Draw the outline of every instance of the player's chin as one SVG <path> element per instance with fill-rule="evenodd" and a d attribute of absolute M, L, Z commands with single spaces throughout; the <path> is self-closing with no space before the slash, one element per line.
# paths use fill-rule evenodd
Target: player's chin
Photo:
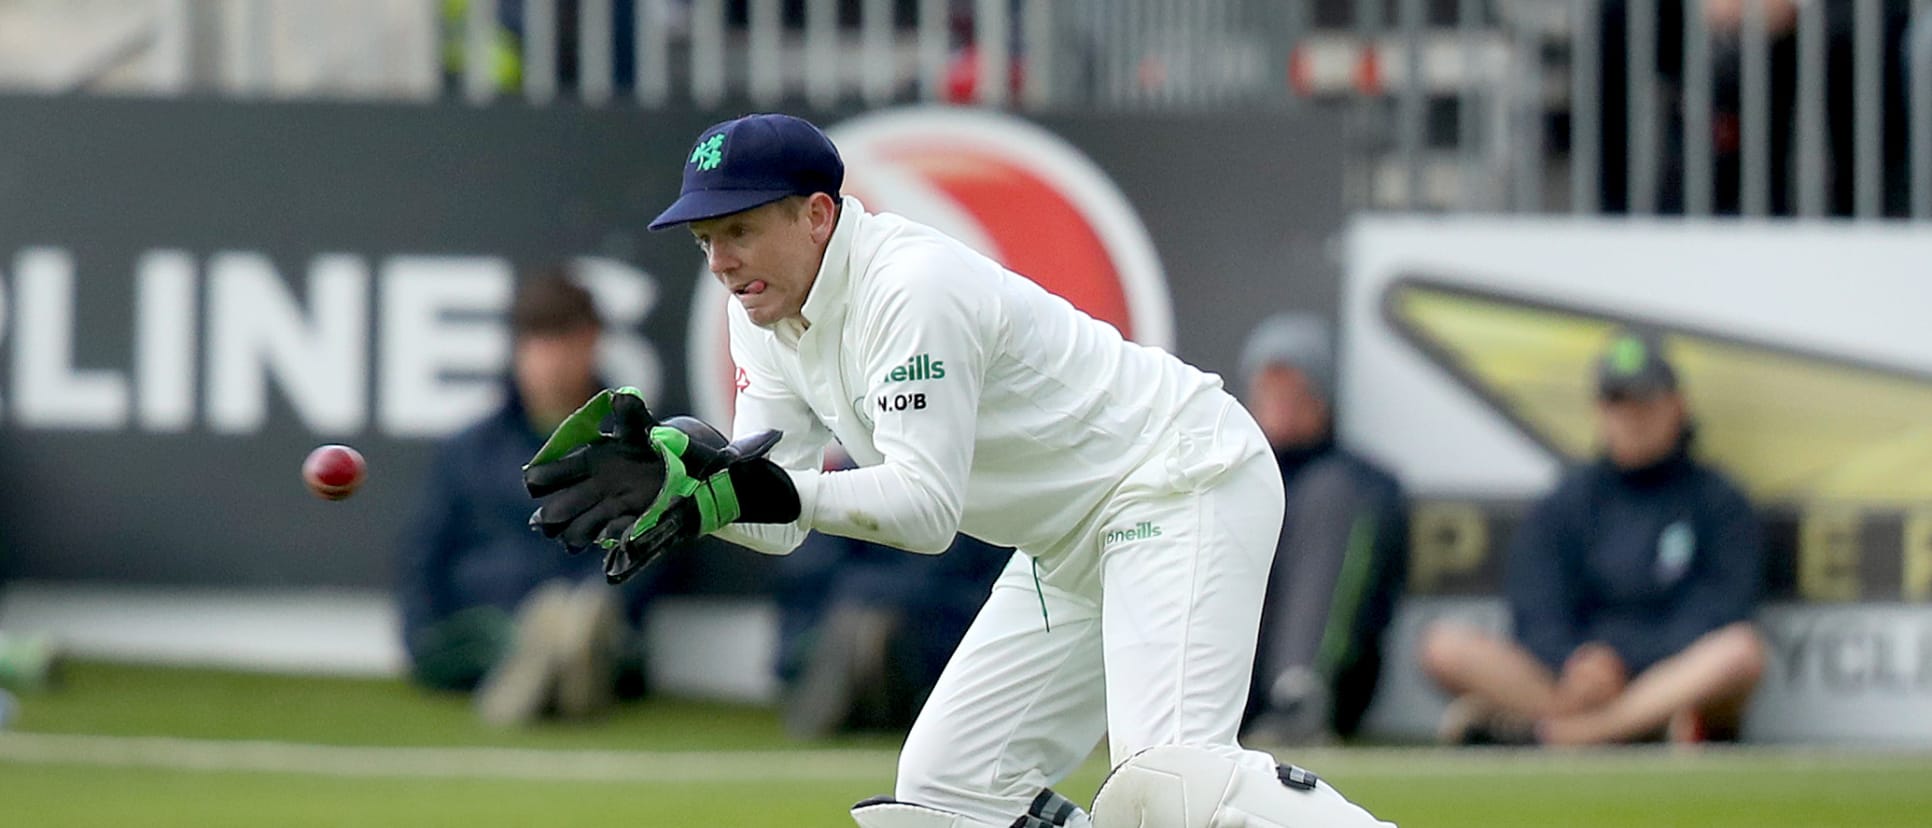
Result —
<path fill-rule="evenodd" d="M 744 308 L 749 319 L 753 324 L 762 327 L 769 327 L 778 321 L 778 316 L 772 309 L 769 303 L 754 300 L 750 297 L 739 297 L 739 301 Z"/>

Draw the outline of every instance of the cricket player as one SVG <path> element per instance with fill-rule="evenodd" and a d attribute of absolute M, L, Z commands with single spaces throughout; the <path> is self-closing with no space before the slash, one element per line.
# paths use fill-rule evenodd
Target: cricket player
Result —
<path fill-rule="evenodd" d="M 1318 828 L 1383 825 L 1311 774 L 1237 745 L 1264 593 L 1283 509 L 1282 483 L 1261 430 L 1218 380 L 1159 349 L 1138 345 L 1030 281 L 936 230 L 840 196 L 844 166 L 832 142 L 812 124 L 786 115 L 749 115 L 704 130 L 685 162 L 681 196 L 650 224 L 653 230 L 686 225 L 714 275 L 733 296 L 727 325 L 739 382 L 732 442 L 690 417 L 657 422 L 633 390 L 606 391 L 561 427 L 525 472 L 540 505 L 532 525 L 573 548 L 601 546 L 613 580 L 706 533 L 768 554 L 788 554 L 812 529 L 934 555 L 959 533 L 1018 549 L 934 689 L 903 747 L 894 795 L 860 802 L 851 813 L 864 828 L 1012 828 L 1148 826 Z M 1115 769 L 1088 813 L 1048 789 L 1081 763 L 1106 735 Z M 821 453 L 836 438 L 860 468 L 823 473 Z"/>

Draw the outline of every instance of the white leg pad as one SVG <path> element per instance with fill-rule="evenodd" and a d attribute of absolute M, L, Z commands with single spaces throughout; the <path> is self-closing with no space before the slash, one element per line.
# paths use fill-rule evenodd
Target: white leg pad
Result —
<path fill-rule="evenodd" d="M 1144 750 L 1121 764 L 1104 782 L 1095 800 L 1091 816 L 1096 828 L 1394 828 L 1341 796 L 1333 787 L 1300 769 L 1288 769 L 1279 774 L 1240 764 L 1232 758 L 1198 748 L 1169 745 Z"/>
<path fill-rule="evenodd" d="M 915 804 L 880 798 L 859 803 L 851 809 L 851 815 L 861 828 L 1009 828 L 994 825 L 962 815 Z"/>

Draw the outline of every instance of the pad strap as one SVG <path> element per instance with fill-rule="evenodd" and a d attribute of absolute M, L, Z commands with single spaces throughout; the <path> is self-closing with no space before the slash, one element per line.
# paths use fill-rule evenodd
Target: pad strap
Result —
<path fill-rule="evenodd" d="M 999 828 L 992 824 L 954 813 L 881 796 L 860 802 L 852 808 L 853 819 L 863 828 Z M 1091 824 L 1085 812 L 1071 801 L 1049 789 L 1043 789 L 1030 805 L 1026 812 L 1007 828 L 1090 828 Z"/>
<path fill-rule="evenodd" d="M 880 796 L 863 801 L 853 806 L 850 814 L 861 828 L 1003 828 L 962 815 L 916 804 L 900 802 L 889 797 Z"/>
<path fill-rule="evenodd" d="M 1072 801 L 1050 789 L 1043 789 L 1030 806 L 1027 812 L 1011 828 L 1088 828 L 1091 824 L 1086 813 Z"/>

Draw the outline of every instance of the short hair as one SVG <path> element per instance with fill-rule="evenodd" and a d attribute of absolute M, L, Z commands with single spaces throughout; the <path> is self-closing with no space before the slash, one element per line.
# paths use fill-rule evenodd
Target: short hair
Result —
<path fill-rule="evenodd" d="M 590 292 L 571 277 L 564 265 L 549 265 L 532 271 L 519 285 L 511 310 L 511 325 L 514 336 L 519 339 L 532 336 L 553 336 L 571 333 L 586 329 L 601 329 L 602 321 Z"/>

